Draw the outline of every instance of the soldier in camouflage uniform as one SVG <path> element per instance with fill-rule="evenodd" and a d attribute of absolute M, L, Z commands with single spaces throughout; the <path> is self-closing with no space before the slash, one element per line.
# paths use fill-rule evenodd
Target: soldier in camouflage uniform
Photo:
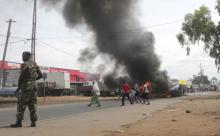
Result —
<path fill-rule="evenodd" d="M 21 72 L 18 81 L 18 87 L 16 91 L 17 96 L 18 94 L 17 109 L 17 116 L 16 114 L 17 119 L 16 123 L 11 125 L 11 127 L 22 127 L 22 123 L 24 112 L 27 106 L 30 112 L 31 127 L 36 127 L 37 116 L 36 111 L 36 104 L 37 100 L 36 95 L 37 92 L 36 81 L 37 80 L 43 77 L 43 75 L 40 70 L 40 69 L 34 61 L 33 61 L 31 56 L 32 56 L 30 52 L 25 51 L 24 53 L 23 51 L 22 58 L 24 63 L 21 66 Z"/>

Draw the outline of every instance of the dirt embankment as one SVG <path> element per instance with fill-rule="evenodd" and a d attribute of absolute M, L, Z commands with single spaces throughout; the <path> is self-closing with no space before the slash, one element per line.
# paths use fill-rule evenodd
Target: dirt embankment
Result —
<path fill-rule="evenodd" d="M 208 97 L 201 97 L 184 100 L 183 102 L 168 107 L 164 110 L 158 111 L 154 113 L 152 117 L 144 119 L 135 123 L 131 125 L 126 126 L 122 132 L 113 132 L 107 136 L 130 136 L 128 135 L 135 136 L 220 136 L 220 96 L 210 96 Z"/>

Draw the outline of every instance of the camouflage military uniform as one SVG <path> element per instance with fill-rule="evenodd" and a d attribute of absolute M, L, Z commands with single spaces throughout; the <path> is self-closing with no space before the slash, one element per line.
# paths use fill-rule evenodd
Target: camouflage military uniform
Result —
<path fill-rule="evenodd" d="M 36 126 L 35 122 L 37 121 L 36 106 L 37 99 L 36 97 L 37 89 L 36 84 L 36 80 L 40 79 L 43 76 L 39 68 L 35 62 L 31 60 L 31 54 L 28 52 L 24 52 L 23 55 L 23 59 L 24 63 L 21 66 L 21 73 L 18 82 L 19 85 L 18 90 L 20 90 L 18 96 L 17 109 L 17 113 L 16 118 L 17 116 L 17 120 L 16 124 L 12 124 L 12 127 L 20 127 L 22 126 L 21 123 L 23 119 L 24 112 L 27 106 L 30 112 L 30 119 L 32 123 L 31 126 Z M 13 126 L 14 125 L 16 126 Z"/>

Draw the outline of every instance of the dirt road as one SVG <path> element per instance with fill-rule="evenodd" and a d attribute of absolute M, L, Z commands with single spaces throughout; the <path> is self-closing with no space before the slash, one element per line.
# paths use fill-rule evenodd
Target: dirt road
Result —
<path fill-rule="evenodd" d="M 128 103 L 123 107 L 116 107 L 91 111 L 76 115 L 69 115 L 64 117 L 47 119 L 48 120 L 42 120 L 38 122 L 38 126 L 35 128 L 30 128 L 27 123 L 21 128 L 12 128 L 4 127 L 0 128 L 0 136 L 31 136 L 47 136 L 49 135 L 56 136 L 123 136 L 133 135 L 134 136 L 220 136 L 220 97 L 218 93 L 214 93 L 210 96 L 206 96 L 210 93 L 204 95 L 200 94 L 185 97 L 162 99 L 152 101 L 151 105 L 144 105 L 140 104 L 130 105 Z"/>
<path fill-rule="evenodd" d="M 154 113 L 152 118 L 147 118 L 143 120 L 137 122 L 127 127 L 124 127 L 123 132 L 114 132 L 109 134 L 108 136 L 126 136 L 130 135 L 135 136 L 133 135 L 140 136 L 220 136 L 220 95 L 216 94 L 217 95 L 207 96 L 203 92 L 199 97 L 187 99 L 177 104 L 168 106 L 167 108 L 161 111 Z"/>

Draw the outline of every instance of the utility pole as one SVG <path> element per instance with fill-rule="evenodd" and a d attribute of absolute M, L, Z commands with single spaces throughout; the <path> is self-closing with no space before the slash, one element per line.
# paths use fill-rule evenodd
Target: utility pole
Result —
<path fill-rule="evenodd" d="M 4 67 L 6 55 L 8 46 L 9 39 L 10 35 L 10 31 L 12 22 L 16 22 L 11 19 L 9 21 L 5 21 L 9 23 L 8 28 L 6 39 L 4 51 L 3 56 L 1 67 L 2 74 L 0 75 L 2 76 L 0 82 L 1 80 L 1 87 L 3 88 L 4 87 L 5 79 L 5 71 Z"/>
<path fill-rule="evenodd" d="M 204 76 L 204 72 L 201 62 L 200 65 L 200 71 L 198 75 L 199 79 L 199 90 L 202 91 L 204 87 L 202 87 L 204 83 L 203 81 L 204 77 L 203 74 Z"/>
<path fill-rule="evenodd" d="M 31 44 L 31 48 L 32 58 L 34 62 L 35 60 L 35 51 L 36 37 L 36 27 L 37 13 L 37 0 L 34 0 L 34 6 L 33 13 L 32 32 Z"/>
<path fill-rule="evenodd" d="M 204 72 L 201 62 L 200 64 L 200 70 L 199 75 L 202 76 L 203 76 Z"/>

